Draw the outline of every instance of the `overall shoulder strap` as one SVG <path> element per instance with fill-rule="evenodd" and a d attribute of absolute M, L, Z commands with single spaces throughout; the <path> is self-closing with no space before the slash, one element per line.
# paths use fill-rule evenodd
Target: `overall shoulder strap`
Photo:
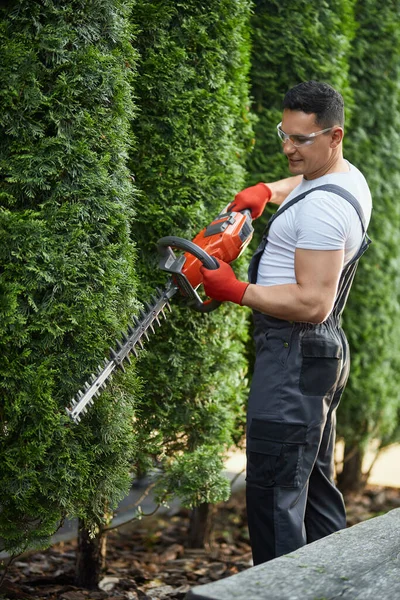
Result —
<path fill-rule="evenodd" d="M 343 187 L 333 184 L 328 184 L 313 189 L 322 189 L 325 191 L 332 192 L 342 197 L 351 204 L 356 211 L 362 224 L 363 234 L 366 230 L 366 220 L 361 206 L 359 202 L 356 197 Z"/>
<path fill-rule="evenodd" d="M 262 254 L 267 243 L 269 229 L 274 220 L 282 214 L 288 209 L 310 193 L 319 190 L 326 191 L 334 193 L 342 197 L 350 203 L 356 211 L 360 220 L 362 228 L 362 242 L 359 250 L 348 265 L 357 263 L 362 254 L 364 253 L 371 241 L 366 233 L 366 223 L 364 214 L 360 204 L 353 194 L 340 186 L 332 184 L 325 184 L 311 189 L 298 195 L 292 199 L 282 207 L 278 209 L 276 213 L 269 219 L 262 239 L 260 244 L 252 258 L 249 268 L 249 281 L 256 284 L 258 266 Z"/>
<path fill-rule="evenodd" d="M 365 234 L 366 226 L 366 220 L 362 208 L 360 204 L 353 194 L 352 194 L 343 187 L 333 184 L 325 184 L 308 190 L 290 200 L 290 201 L 281 208 L 269 219 L 267 227 L 268 229 L 273 221 L 284 212 L 299 201 L 301 200 L 310 193 L 318 190 L 332 192 L 342 197 L 351 204 L 356 211 L 362 224 L 363 234 Z"/>

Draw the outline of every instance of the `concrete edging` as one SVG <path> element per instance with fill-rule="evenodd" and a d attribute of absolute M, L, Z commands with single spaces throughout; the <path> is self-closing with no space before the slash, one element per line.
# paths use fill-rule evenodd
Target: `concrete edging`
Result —
<path fill-rule="evenodd" d="M 185 600 L 335 600 L 368 600 L 400 598 L 400 508 L 391 511 L 384 515 L 362 522 L 303 547 L 296 551 L 222 580 L 195 587 L 186 595 Z"/>

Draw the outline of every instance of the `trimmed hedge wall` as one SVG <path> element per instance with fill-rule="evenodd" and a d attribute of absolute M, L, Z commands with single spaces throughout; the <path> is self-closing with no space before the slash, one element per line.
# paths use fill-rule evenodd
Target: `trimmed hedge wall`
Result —
<path fill-rule="evenodd" d="M 344 143 L 344 155 L 364 172 L 372 190 L 374 207 L 370 231 L 373 243 L 360 265 L 344 316 L 344 326 L 350 342 L 352 354 L 351 376 L 338 413 L 338 433 L 346 442 L 346 458 L 353 456 L 356 460 L 344 466 L 352 472 L 340 484 L 360 486 L 362 458 L 367 443 L 375 438 L 384 445 L 398 439 L 399 396 L 397 382 L 399 354 L 399 252 L 399 214 L 395 200 L 399 186 L 398 165 L 399 63 L 398 2 L 388 2 L 384 7 L 374 0 L 345 0 L 335 3 L 297 2 L 296 7 L 289 1 L 256 0 L 253 20 L 253 45 L 251 77 L 254 110 L 258 117 L 255 133 L 255 150 L 248 160 L 249 182 L 272 181 L 289 175 L 286 159 L 281 151 L 275 128 L 281 117 L 281 103 L 286 90 L 305 79 L 321 80 L 331 84 L 344 95 L 346 107 L 346 133 Z"/>
<path fill-rule="evenodd" d="M 284 95 L 290 88 L 304 80 L 322 80 L 338 89 L 345 98 L 347 122 L 351 119 L 352 95 L 348 79 L 348 58 L 355 27 L 353 12 L 354 0 L 340 0 L 333 5 L 315 0 L 294 2 L 290 0 L 255 0 L 254 13 L 251 20 L 252 36 L 252 47 L 250 76 L 253 112 L 257 118 L 255 129 L 255 146 L 247 161 L 247 184 L 252 185 L 260 181 L 270 182 L 291 176 L 275 127 L 282 120 L 282 106 Z M 272 205 L 267 207 L 263 217 L 255 222 L 256 233 L 251 248 L 256 248 L 268 218 L 276 210 Z M 249 344 L 248 353 L 252 364 L 254 360 L 254 344 Z"/>
<path fill-rule="evenodd" d="M 134 292 L 134 252 L 129 229 L 134 188 L 125 164 L 131 143 L 130 120 L 134 117 L 131 89 L 135 60 L 128 21 L 130 2 L 72 0 L 68 3 L 19 0 L 3 4 L 0 13 L 0 72 L 1 76 L 0 153 L 0 187 L 1 357 L 1 489 L 0 534 L 3 546 L 11 553 L 46 542 L 67 513 L 96 523 L 127 491 L 129 484 L 129 456 L 133 441 L 130 423 L 133 398 L 126 399 L 126 388 L 137 386 L 132 375 L 97 402 L 96 410 L 78 426 L 70 424 L 64 408 L 91 371 L 107 353 L 107 347 L 126 324 L 129 312 L 136 306 Z"/>
<path fill-rule="evenodd" d="M 169 278 L 157 267 L 156 241 L 165 234 L 193 238 L 244 186 L 289 175 L 275 130 L 285 91 L 299 81 L 313 78 L 329 82 L 345 96 L 347 125 L 344 154 L 364 171 L 373 190 L 375 209 L 370 232 L 374 242 L 360 267 L 344 320 L 353 350 L 353 371 L 339 415 L 339 431 L 351 449 L 361 449 L 372 436 L 391 442 L 397 433 L 399 398 L 396 382 L 399 359 L 399 295 L 398 209 L 394 200 L 398 190 L 399 39 L 396 1 L 380 5 L 374 0 L 339 0 L 334 5 L 315 1 L 185 0 L 96 0 L 71 2 L 10 0 L 0 7 L 0 239 L 1 374 L 0 435 L 2 447 L 0 531 L 1 547 L 12 553 L 46 543 L 64 516 L 78 516 L 94 530 L 129 489 L 131 465 L 140 473 L 156 464 L 162 472 L 157 493 L 161 502 L 176 494 L 190 507 L 227 498 L 230 485 L 221 475 L 225 450 L 242 439 L 247 388 L 249 311 L 227 304 L 208 316 L 192 312 L 180 296 L 172 298 L 172 312 L 131 369 L 113 381 L 78 427 L 69 423 L 64 409 L 145 300 Z M 250 251 L 234 267 L 243 278 Z M 250 111 L 249 78 L 254 105 Z"/>
<path fill-rule="evenodd" d="M 352 371 L 341 408 L 338 414 L 338 430 L 346 443 L 346 459 L 358 449 L 359 469 L 367 443 L 374 439 L 384 444 L 398 440 L 400 397 L 398 381 L 400 368 L 400 208 L 397 200 L 400 188 L 399 162 L 400 158 L 400 58 L 399 3 L 391 0 L 383 5 L 375 0 L 358 0 L 356 7 L 357 34 L 353 46 L 350 63 L 351 84 L 354 91 L 353 119 L 345 154 L 364 172 L 371 188 L 374 207 L 369 232 L 373 241 L 365 258 L 361 262 L 344 316 L 344 323 L 352 350 Z M 358 486 L 361 482 L 361 469 L 357 473 L 349 466 L 348 484 Z M 345 471 L 350 463 L 345 463 Z"/>
<path fill-rule="evenodd" d="M 255 130 L 255 148 L 247 163 L 249 184 L 277 180 L 290 175 L 287 166 L 287 160 L 281 150 L 281 144 L 276 133 L 276 126 L 281 120 L 283 98 L 288 89 L 302 81 L 314 79 L 327 82 L 340 91 L 345 98 L 347 119 L 351 116 L 352 94 L 348 79 L 348 57 L 352 38 L 354 34 L 353 0 L 339 0 L 333 4 L 316 0 L 255 0 L 252 21 L 251 91 L 253 98 L 253 109 L 258 118 Z"/>
<path fill-rule="evenodd" d="M 248 0 L 212 0 L 206 3 L 189 0 L 177 4 L 171 0 L 138 1 L 132 13 L 138 28 L 137 46 L 140 56 L 138 64 L 139 76 L 135 90 L 139 112 L 133 127 L 137 143 L 130 160 L 141 197 L 135 224 L 135 238 L 138 249 L 137 267 L 141 283 L 141 299 L 146 299 L 157 285 L 164 285 L 169 277 L 157 269 L 156 241 L 164 235 L 176 235 L 191 239 L 217 215 L 243 186 L 245 177 L 244 160 L 253 140 L 248 96 L 249 40 L 248 26 L 250 7 Z M 223 453 L 243 432 L 246 363 L 243 352 L 247 332 L 245 312 L 228 304 L 207 316 L 191 311 L 183 299 L 175 296 L 172 301 L 173 311 L 146 348 L 147 352 L 138 362 L 138 371 L 142 378 L 144 394 L 140 406 L 137 433 L 141 447 L 160 460 L 167 474 L 160 483 L 159 497 L 177 493 L 188 506 L 226 499 L 230 485 L 221 475 Z M 146 456 L 144 451 L 140 457 L 140 468 L 145 468 Z"/>

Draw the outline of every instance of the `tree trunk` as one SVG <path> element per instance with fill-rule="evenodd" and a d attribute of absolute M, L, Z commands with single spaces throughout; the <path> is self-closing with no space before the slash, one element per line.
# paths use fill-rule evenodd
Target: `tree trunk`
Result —
<path fill-rule="evenodd" d="M 77 585 L 88 589 L 97 589 L 100 578 L 101 572 L 105 564 L 106 546 L 107 537 L 104 531 L 100 531 L 95 537 L 90 537 L 88 530 L 85 527 L 85 522 L 79 519 L 78 534 L 78 539 L 77 554 L 75 576 L 75 581 Z"/>
<path fill-rule="evenodd" d="M 192 509 L 188 534 L 188 548 L 203 548 L 209 541 L 211 531 L 212 515 L 213 513 L 211 504 L 204 503 Z"/>
<path fill-rule="evenodd" d="M 344 453 L 343 466 L 342 470 L 338 475 L 337 480 L 338 486 L 342 493 L 359 492 L 363 490 L 366 484 L 366 476 L 363 474 L 362 467 L 364 455 L 364 450 L 355 443 L 351 444 L 345 444 Z"/>

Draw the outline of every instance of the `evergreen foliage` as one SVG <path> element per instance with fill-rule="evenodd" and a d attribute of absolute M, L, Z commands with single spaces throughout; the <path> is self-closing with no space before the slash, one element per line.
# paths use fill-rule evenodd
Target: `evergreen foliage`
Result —
<path fill-rule="evenodd" d="M 357 34 L 354 41 L 350 65 L 351 82 L 354 92 L 354 104 L 353 119 L 346 147 L 346 156 L 363 171 L 371 188 L 374 206 L 369 232 L 373 242 L 365 259 L 361 261 L 344 316 L 344 322 L 352 350 L 352 371 L 338 418 L 338 430 L 350 449 L 356 447 L 363 451 L 370 439 L 383 440 L 385 444 L 393 440 L 391 436 L 399 422 L 397 416 L 400 406 L 398 375 L 400 368 L 400 207 L 397 199 L 400 187 L 399 163 L 400 159 L 400 62 L 399 2 L 393 1 L 382 4 L 374 0 L 358 0 L 356 5 Z"/>
<path fill-rule="evenodd" d="M 300 0 L 295 3 L 291 0 L 256 0 L 252 22 L 251 92 L 253 97 L 253 109 L 258 118 L 255 130 L 255 148 L 248 161 L 249 183 L 274 181 L 290 175 L 287 168 L 287 160 L 281 151 L 281 144 L 276 133 L 276 126 L 281 120 L 283 98 L 288 89 L 301 82 L 312 79 L 328 83 L 340 91 L 344 96 L 348 115 L 351 107 L 351 92 L 348 81 L 348 53 L 354 30 L 353 8 L 354 0 L 339 0 L 333 3 L 316 0 Z"/>
<path fill-rule="evenodd" d="M 129 484 L 129 453 L 133 443 L 130 420 L 136 382 L 133 373 L 125 379 L 123 388 L 116 385 L 97 402 L 96 410 L 77 427 L 69 422 L 64 408 L 107 351 L 107 347 L 124 326 L 134 306 L 134 254 L 129 228 L 132 212 L 133 185 L 125 164 L 131 143 L 130 121 L 134 113 L 130 92 L 135 63 L 128 18 L 130 1 L 96 0 L 71 2 L 14 0 L 3 4 L 0 10 L 0 221 L 1 393 L 0 416 L 1 455 L 0 468 L 1 492 L 0 535 L 9 553 L 45 543 L 65 515 L 75 515 L 98 524 L 125 493 Z"/>
<path fill-rule="evenodd" d="M 289 176 L 275 128 L 280 119 L 283 95 L 291 86 L 305 79 L 325 80 L 343 93 L 348 111 L 344 154 L 364 172 L 372 188 L 375 207 L 371 227 L 372 245 L 359 269 L 344 317 L 352 349 L 352 373 L 339 415 L 339 432 L 351 446 L 362 446 L 373 436 L 389 442 L 398 431 L 399 395 L 396 379 L 399 363 L 399 209 L 395 202 L 398 187 L 399 63 L 398 2 L 391 0 L 383 6 L 375 0 L 339 0 L 334 3 L 299 0 L 211 0 L 205 4 L 196 0 L 74 0 L 64 3 L 53 0 L 7 0 L 0 8 L 0 330 L 1 548 L 13 553 L 45 543 L 65 516 L 78 516 L 95 529 L 128 490 L 131 460 L 140 472 L 157 463 L 164 474 L 156 491 L 161 502 L 176 494 L 190 507 L 226 499 L 230 488 L 221 474 L 225 450 L 243 437 L 247 372 L 248 311 L 228 304 L 207 315 L 192 312 L 178 294 L 172 301 L 172 311 L 133 368 L 113 381 L 78 427 L 69 423 L 64 409 L 138 309 L 168 277 L 158 269 L 157 239 L 168 234 L 192 239 L 247 184 Z M 251 76 L 253 112 L 249 111 L 250 17 L 253 7 Z M 233 267 L 244 278 L 250 252 Z"/>
<path fill-rule="evenodd" d="M 301 0 L 295 3 L 291 0 L 255 0 L 253 16 L 251 20 L 252 45 L 250 79 L 253 111 L 257 118 L 255 129 L 255 146 L 247 161 L 247 184 L 252 185 L 259 182 L 275 181 L 290 176 L 286 157 L 282 151 L 282 146 L 276 132 L 276 125 L 282 120 L 282 104 L 285 93 L 292 87 L 302 81 L 311 80 L 324 81 L 339 90 L 345 99 L 347 121 L 351 115 L 352 95 L 348 80 L 348 56 L 355 27 L 353 13 L 354 0 L 340 0 L 334 3 Z M 256 248 L 266 222 L 274 211 L 273 207 L 268 205 L 263 218 L 258 219 L 252 247 Z M 254 361 L 254 347 L 249 345 L 248 353 L 250 362 Z"/>
<path fill-rule="evenodd" d="M 394 1 L 383 6 L 374 0 L 344 0 L 336 3 L 298 2 L 294 11 L 292 2 L 277 2 L 269 0 L 256 0 L 253 21 L 253 45 L 251 77 L 254 110 L 258 117 L 255 133 L 255 148 L 248 161 L 249 183 L 275 180 L 289 175 L 274 128 L 281 118 L 281 105 L 284 93 L 295 84 L 306 79 L 321 80 L 331 84 L 344 95 L 346 107 L 346 133 L 344 143 L 344 155 L 363 171 L 373 192 L 374 209 L 370 230 L 373 243 L 360 265 L 344 315 L 344 327 L 350 342 L 352 357 L 351 376 L 338 413 L 338 434 L 343 437 L 350 452 L 356 448 L 363 451 L 368 441 L 378 437 L 383 445 L 395 440 L 398 433 L 398 415 L 399 410 L 397 378 L 399 354 L 398 338 L 399 261 L 398 252 L 399 211 L 394 199 L 398 191 L 399 71 L 398 3 Z"/>
<path fill-rule="evenodd" d="M 206 3 L 190 0 L 177 3 L 172 0 L 138 1 L 133 10 L 133 19 L 139 30 L 137 39 L 139 76 L 135 90 L 139 114 L 133 125 L 137 146 L 132 155 L 132 167 L 141 196 L 137 213 L 135 228 L 142 300 L 148 298 L 157 285 L 164 286 L 168 277 L 157 268 L 156 242 L 161 236 L 174 235 L 191 239 L 217 215 L 244 185 L 244 160 L 251 145 L 252 133 L 248 96 L 249 41 L 248 24 L 250 5 L 248 0 L 212 0 Z M 247 332 L 245 311 L 226 304 L 207 316 L 193 312 L 182 298 L 175 296 L 172 301 L 172 312 L 148 345 L 138 364 L 138 370 L 143 380 L 144 393 L 137 424 L 137 433 L 141 449 L 140 466 L 153 456 L 157 457 L 167 474 L 161 486 L 160 497 L 171 492 L 181 495 L 188 505 L 195 506 L 207 499 L 214 501 L 226 498 L 227 488 L 216 468 L 208 469 L 204 456 L 217 456 L 243 435 L 243 399 L 246 388 L 246 362 L 242 353 Z M 186 472 L 185 482 L 176 475 Z M 186 474 L 195 472 L 198 476 L 189 478 Z"/>

